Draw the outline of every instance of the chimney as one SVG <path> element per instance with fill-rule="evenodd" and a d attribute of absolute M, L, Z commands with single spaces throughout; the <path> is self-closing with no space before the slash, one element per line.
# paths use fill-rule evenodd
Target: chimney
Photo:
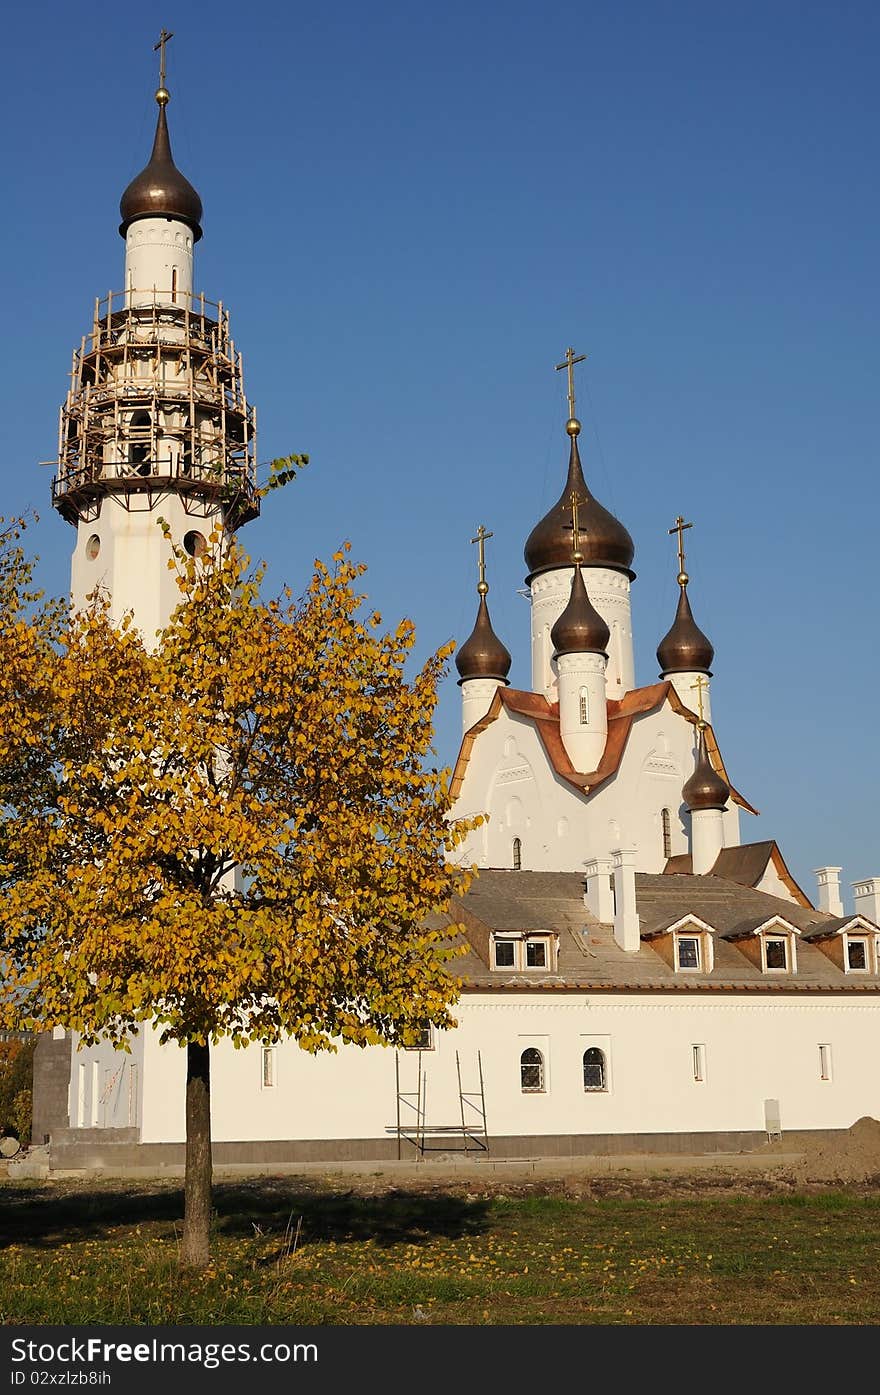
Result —
<path fill-rule="evenodd" d="M 843 917 L 844 911 L 840 888 L 840 873 L 842 869 L 836 866 L 824 866 L 812 870 L 817 879 L 818 891 L 818 909 L 837 917 Z"/>
<path fill-rule="evenodd" d="M 614 913 L 613 932 L 616 943 L 627 953 L 637 952 L 640 947 L 639 918 L 636 909 L 635 874 L 635 848 L 630 848 L 611 850 L 614 887 Z"/>
<path fill-rule="evenodd" d="M 860 880 L 852 883 L 855 912 L 864 916 L 880 926 L 880 877 L 873 877 Z"/>
<path fill-rule="evenodd" d="M 585 863 L 585 891 L 584 900 L 587 907 L 600 922 L 607 924 L 614 922 L 614 901 L 611 883 L 611 860 L 606 858 L 592 858 Z"/>

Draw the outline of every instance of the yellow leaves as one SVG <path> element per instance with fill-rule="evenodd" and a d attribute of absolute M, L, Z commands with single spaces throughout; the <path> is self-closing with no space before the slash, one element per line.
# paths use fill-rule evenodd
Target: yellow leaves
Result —
<path fill-rule="evenodd" d="M 458 986 L 445 965 L 457 954 L 455 930 L 426 932 L 422 923 L 466 885 L 466 874 L 446 863 L 445 852 L 461 835 L 450 819 L 448 772 L 422 768 L 445 650 L 429 659 L 412 685 L 402 673 L 415 639 L 411 620 L 382 636 L 377 614 L 361 624 L 355 585 L 365 569 L 348 561 L 348 543 L 333 555 L 334 571 L 319 563 L 304 599 L 286 591 L 266 603 L 244 555 L 217 536 L 210 557 L 198 567 L 177 558 L 182 603 L 150 649 L 134 626 L 113 627 L 103 601 L 71 620 L 59 652 L 35 640 L 27 624 L 0 630 L 0 716 L 4 713 L 5 656 L 27 652 L 34 701 L 9 705 L 10 749 L 44 748 L 51 774 L 38 785 L 2 790 L 15 816 L 5 826 L 2 863 L 17 869 L 0 898 L 0 955 L 17 955 L 7 992 L 39 982 L 44 1020 L 118 1035 L 139 1020 L 155 1016 L 170 1039 L 184 1040 L 195 1029 L 247 1041 L 269 1032 L 295 1032 L 309 1051 L 326 1048 L 333 1035 L 357 1042 L 393 1039 L 400 1025 L 446 1021 Z"/>

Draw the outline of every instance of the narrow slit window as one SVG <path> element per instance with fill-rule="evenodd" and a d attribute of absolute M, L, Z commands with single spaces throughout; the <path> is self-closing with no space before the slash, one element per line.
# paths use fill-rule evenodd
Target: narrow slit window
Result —
<path fill-rule="evenodd" d="M 271 1088 L 275 1086 L 276 1082 L 275 1051 L 274 1047 L 262 1047 L 262 1084 L 263 1088 Z"/>
<path fill-rule="evenodd" d="M 705 1079 L 705 1044 L 694 1044 L 692 1047 L 692 1062 L 693 1078 L 695 1082 L 703 1082 Z"/>
<path fill-rule="evenodd" d="M 178 279 L 178 268 L 173 266 L 171 276 L 171 297 L 172 303 L 177 303 Z"/>
<path fill-rule="evenodd" d="M 829 1044 L 819 1044 L 819 1056 L 820 1078 L 823 1081 L 831 1081 L 831 1048 Z"/>
<path fill-rule="evenodd" d="M 579 720 L 581 725 L 587 725 L 589 721 L 589 709 L 588 692 L 586 688 L 581 688 L 579 696 Z"/>
<path fill-rule="evenodd" d="M 671 824 L 671 814 L 668 808 L 661 809 L 661 819 L 663 850 L 663 856 L 667 859 L 671 857 L 672 853 Z"/>
<path fill-rule="evenodd" d="M 513 839 L 512 851 L 513 870 L 521 870 L 522 862 L 522 846 L 521 841 L 518 837 Z"/>

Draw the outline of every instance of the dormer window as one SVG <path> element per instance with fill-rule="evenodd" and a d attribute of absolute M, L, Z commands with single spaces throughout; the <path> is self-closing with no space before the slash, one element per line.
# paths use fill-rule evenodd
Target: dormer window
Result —
<path fill-rule="evenodd" d="M 866 937 L 854 937 L 846 935 L 846 966 L 848 972 L 869 972 L 868 942 Z"/>
<path fill-rule="evenodd" d="M 518 971 L 550 971 L 555 969 L 557 942 L 557 936 L 549 934 L 512 933 L 492 935 L 492 963 L 494 968 Z"/>
<path fill-rule="evenodd" d="M 690 914 L 673 920 L 665 920 L 654 926 L 641 930 L 641 938 L 652 946 L 664 961 L 677 973 L 711 973 L 714 966 L 713 926 L 698 917 Z"/>
<path fill-rule="evenodd" d="M 676 950 L 676 967 L 681 970 L 694 970 L 698 971 L 702 968 L 700 937 L 693 935 L 680 935 L 675 936 Z"/>
<path fill-rule="evenodd" d="M 764 940 L 764 970 L 787 972 L 789 968 L 788 937 L 777 935 L 765 935 Z"/>
<path fill-rule="evenodd" d="M 496 968 L 511 968 L 515 966 L 515 954 L 516 946 L 514 941 L 510 939 L 494 939 L 494 964 Z"/>

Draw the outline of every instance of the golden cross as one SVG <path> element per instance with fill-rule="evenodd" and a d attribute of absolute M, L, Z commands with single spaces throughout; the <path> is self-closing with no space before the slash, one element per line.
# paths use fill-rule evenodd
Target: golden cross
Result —
<path fill-rule="evenodd" d="M 569 498 L 572 514 L 572 524 L 567 526 L 572 527 L 573 539 L 573 561 L 575 564 L 579 563 L 584 559 L 580 549 L 579 522 L 578 514 L 580 501 L 576 490 L 572 490 Z"/>
<path fill-rule="evenodd" d="M 159 41 L 154 46 L 154 51 L 160 51 L 160 80 L 159 84 L 161 89 L 165 88 L 166 69 L 165 66 L 165 47 L 168 41 L 173 37 L 173 33 L 166 31 L 163 26 L 160 34 Z"/>
<path fill-rule="evenodd" d="M 574 348 L 568 347 L 563 362 L 555 366 L 557 371 L 567 368 L 568 374 L 568 392 L 569 418 L 573 419 L 575 415 L 575 400 L 573 368 L 575 364 L 586 360 L 586 355 L 575 356 Z"/>
<path fill-rule="evenodd" d="M 488 585 L 485 578 L 486 571 L 485 566 L 485 541 L 494 536 L 493 532 L 488 532 L 482 523 L 477 528 L 477 535 L 469 541 L 473 544 L 478 544 L 478 562 L 479 576 L 478 593 L 484 596 L 488 591 Z"/>
<path fill-rule="evenodd" d="M 674 526 L 668 530 L 669 535 L 678 533 L 679 584 L 683 585 L 687 583 L 688 578 L 685 572 L 685 555 L 683 539 L 683 532 L 694 526 L 692 522 L 685 522 L 680 514 L 676 520 Z"/>
<path fill-rule="evenodd" d="M 697 693 L 699 716 L 699 726 L 701 730 L 706 724 L 704 716 L 703 695 L 704 689 L 708 689 L 708 681 L 704 675 L 700 674 L 691 686 L 691 690 L 696 689 Z"/>

